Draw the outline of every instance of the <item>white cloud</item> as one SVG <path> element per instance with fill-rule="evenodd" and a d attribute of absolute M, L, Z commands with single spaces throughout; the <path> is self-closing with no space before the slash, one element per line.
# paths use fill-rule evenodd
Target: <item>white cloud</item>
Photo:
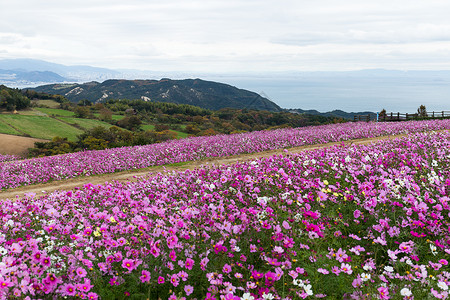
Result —
<path fill-rule="evenodd" d="M 377 1 L 357 0 L 340 1 L 328 0 L 309 1 L 303 0 L 226 0 L 194 1 L 176 0 L 158 1 L 131 0 L 127 1 L 111 0 L 79 0 L 57 1 L 15 0 L 4 3 L 0 12 L 0 58 L 28 57 L 44 59 L 65 64 L 85 64 L 113 68 L 135 68 L 161 70 L 237 72 L 243 70 L 252 71 L 309 70 L 340 70 L 381 67 L 409 69 L 450 68 L 446 62 L 450 60 L 450 2 L 435 0 L 381 0 Z"/>

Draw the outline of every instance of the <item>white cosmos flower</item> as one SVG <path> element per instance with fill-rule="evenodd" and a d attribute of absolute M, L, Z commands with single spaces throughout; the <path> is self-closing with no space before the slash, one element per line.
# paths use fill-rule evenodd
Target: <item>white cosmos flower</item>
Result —
<path fill-rule="evenodd" d="M 400 292 L 400 293 L 402 296 L 406 296 L 408 297 L 412 295 L 411 289 L 410 291 L 409 289 L 405 287 L 406 288 L 403 288 Z"/>
<path fill-rule="evenodd" d="M 436 255 L 437 253 L 437 247 L 435 245 L 431 244 L 430 243 L 430 248 L 433 255 Z"/>
<path fill-rule="evenodd" d="M 312 287 L 311 284 L 307 284 L 309 285 L 304 286 L 305 292 L 308 294 L 306 295 L 311 295 L 309 296 L 313 295 Z"/>
<path fill-rule="evenodd" d="M 371 279 L 371 275 L 367 273 L 362 273 L 361 275 L 361 279 L 362 281 L 366 281 Z"/>
<path fill-rule="evenodd" d="M 386 272 L 392 273 L 394 270 L 392 266 L 385 266 L 384 269 Z"/>
<path fill-rule="evenodd" d="M 442 281 L 439 281 L 438 283 L 438 287 L 442 289 L 443 290 L 447 291 L 448 289 L 448 287 L 446 283 Z"/>
<path fill-rule="evenodd" d="M 269 294 L 263 294 L 262 297 L 263 299 L 267 299 L 270 300 L 274 299 L 274 297 L 272 293 L 267 293 Z"/>
<path fill-rule="evenodd" d="M 241 296 L 241 300 L 254 300 L 254 297 L 249 293 L 244 293 L 242 297 Z"/>

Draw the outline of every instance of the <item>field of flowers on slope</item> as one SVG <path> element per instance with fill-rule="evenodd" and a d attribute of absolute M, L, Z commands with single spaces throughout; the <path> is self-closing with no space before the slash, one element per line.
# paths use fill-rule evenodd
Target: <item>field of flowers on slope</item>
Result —
<path fill-rule="evenodd" d="M 19 157 L 11 155 L 0 154 L 0 163 L 8 161 L 16 160 L 20 158 Z"/>
<path fill-rule="evenodd" d="M 61 298 L 112 299 L 133 297 L 140 299 L 295 299 L 303 298 L 406 299 L 448 298 L 450 242 L 450 132 L 421 133 L 395 140 L 385 140 L 365 146 L 338 146 L 296 154 L 285 154 L 229 166 L 211 167 L 156 175 L 145 180 L 124 184 L 86 185 L 74 191 L 61 191 L 37 198 L 30 195 L 22 199 L 3 201 L 0 205 L 2 224 L 0 231 L 0 295 L 18 298 Z"/>
<path fill-rule="evenodd" d="M 220 157 L 307 145 L 322 143 L 335 142 L 361 138 L 369 138 L 387 135 L 406 134 L 431 130 L 450 129 L 450 120 L 431 120 L 390 123 L 350 123 L 269 131 L 264 131 L 230 135 L 222 135 L 174 140 L 163 143 L 143 146 L 118 148 L 99 151 L 88 151 L 55 156 L 0 163 L 0 190 L 38 183 L 42 183 L 81 176 L 88 176 L 142 168 L 158 165 L 200 160 L 210 157 Z"/>

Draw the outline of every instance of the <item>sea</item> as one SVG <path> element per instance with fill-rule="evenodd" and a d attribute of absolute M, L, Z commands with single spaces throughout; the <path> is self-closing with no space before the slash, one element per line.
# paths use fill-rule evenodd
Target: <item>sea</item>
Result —
<path fill-rule="evenodd" d="M 388 76 L 377 76 L 352 73 L 346 77 L 341 74 L 307 74 L 303 76 L 260 76 L 220 77 L 211 79 L 256 92 L 276 103 L 283 108 L 299 108 L 304 110 L 313 109 L 322 112 L 326 112 L 338 109 L 348 112 L 358 112 L 365 111 L 378 112 L 384 109 L 388 112 L 415 113 L 420 105 L 425 105 L 428 111 L 450 111 L 450 75 L 446 73 L 440 76 L 435 74 L 431 76 L 396 76 L 392 74 Z"/>

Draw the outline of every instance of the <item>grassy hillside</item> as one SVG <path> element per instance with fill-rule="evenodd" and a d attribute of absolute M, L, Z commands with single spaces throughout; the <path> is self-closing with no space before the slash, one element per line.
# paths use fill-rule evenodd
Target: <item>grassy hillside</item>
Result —
<path fill-rule="evenodd" d="M 0 115 L 0 133 L 15 135 L 22 135 L 21 133 L 13 128 L 4 121 L 3 122 L 2 115 Z"/>
<path fill-rule="evenodd" d="M 43 116 L 15 115 L 9 114 L 0 115 L 0 121 L 7 124 L 12 129 L 19 133 L 18 135 L 30 136 L 36 138 L 47 139 L 49 140 L 56 136 L 66 137 L 70 140 L 76 140 L 76 136 L 82 133 L 82 130 L 54 118 Z M 12 132 L 9 134 L 18 134 Z M 5 131 L 1 133 L 9 133 Z"/>
<path fill-rule="evenodd" d="M 72 125 L 73 126 L 77 127 L 81 127 L 83 129 L 90 129 L 98 126 L 102 126 L 106 128 L 109 128 L 114 126 L 110 124 L 99 120 L 91 119 L 84 119 L 80 118 L 70 117 L 58 116 L 60 117 L 55 117 L 59 120 Z"/>
<path fill-rule="evenodd" d="M 34 108 L 35 111 L 37 111 L 41 112 L 50 116 L 60 116 L 71 117 L 75 115 L 75 113 L 71 111 L 61 109 L 53 108 Z"/>

